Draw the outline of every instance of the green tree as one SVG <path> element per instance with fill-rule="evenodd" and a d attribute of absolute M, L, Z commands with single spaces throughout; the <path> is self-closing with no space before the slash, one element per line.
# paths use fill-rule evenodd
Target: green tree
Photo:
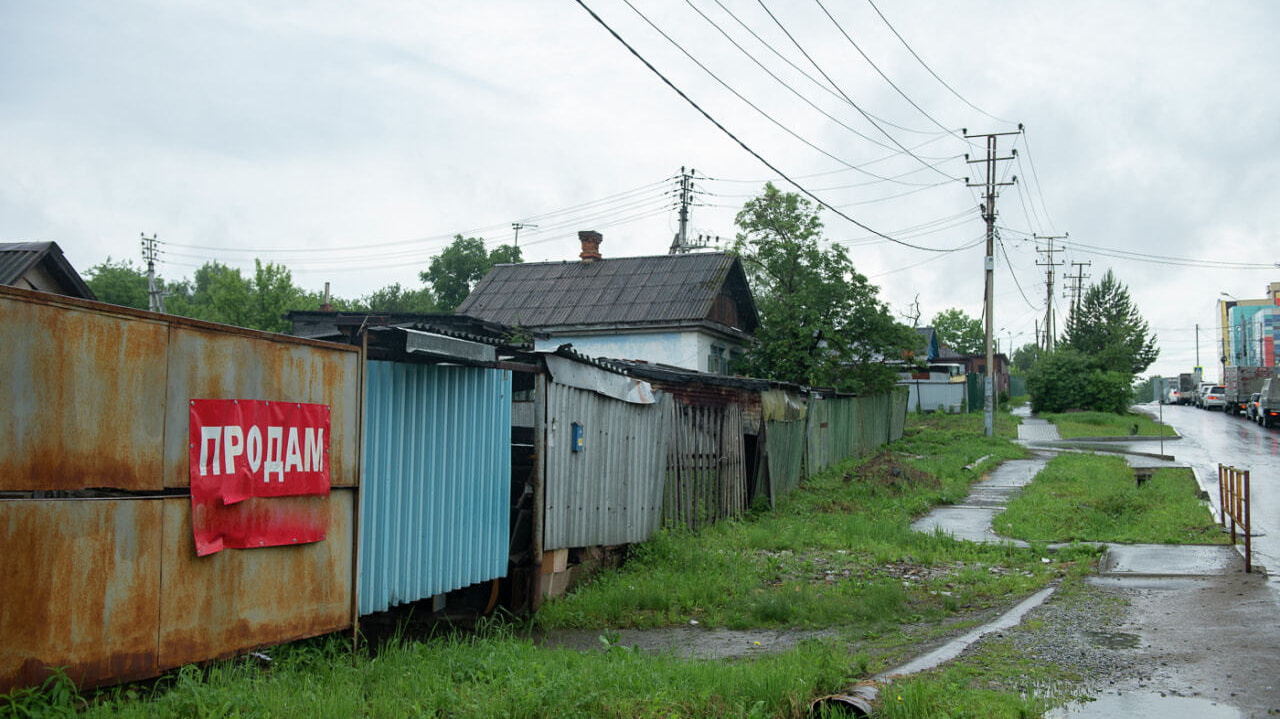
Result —
<path fill-rule="evenodd" d="M 467 297 L 475 285 L 496 263 L 522 263 L 522 254 L 519 248 L 511 245 L 501 245 L 486 253 L 482 238 L 465 238 L 461 235 L 455 235 L 454 241 L 439 255 L 433 257 L 427 270 L 420 273 L 420 279 L 429 284 L 435 296 L 439 312 L 453 312 Z"/>
<path fill-rule="evenodd" d="M 781 193 L 773 184 L 766 184 L 763 194 L 747 202 L 735 220 L 739 228 L 733 250 L 742 260 L 754 293 L 761 322 L 755 337 L 735 369 L 754 376 L 862 393 L 886 392 L 896 380 L 896 370 L 883 362 L 887 359 L 901 359 L 906 351 L 918 348 L 919 341 L 915 331 L 895 321 L 877 295 L 878 289 L 855 271 L 844 247 L 836 245 L 824 250 L 820 245 L 822 224 L 813 205 L 795 193 Z"/>
<path fill-rule="evenodd" d="M 100 301 L 122 306 L 145 310 L 149 308 L 147 273 L 128 260 L 113 262 L 109 256 L 105 261 L 88 269 L 86 283 Z"/>
<path fill-rule="evenodd" d="M 416 290 L 404 288 L 398 283 L 393 283 L 359 299 L 353 304 L 357 311 L 380 313 L 431 313 L 437 311 L 436 302 L 430 288 L 426 287 Z"/>
<path fill-rule="evenodd" d="M 1117 280 L 1110 268 L 1099 283 L 1090 287 L 1077 307 L 1068 318 L 1062 344 L 1081 353 L 1090 359 L 1091 365 L 1100 369 L 1126 373 L 1132 376 L 1144 371 L 1159 357 L 1156 338 L 1132 301 L 1127 288 Z"/>
<path fill-rule="evenodd" d="M 985 333 L 981 321 L 970 317 L 959 308 L 950 308 L 939 313 L 933 318 L 932 325 L 939 342 L 949 347 L 955 352 L 967 355 L 985 353 Z"/>
<path fill-rule="evenodd" d="M 274 332 L 289 332 L 290 324 L 284 316 L 290 310 L 315 309 L 321 302 L 319 295 L 307 292 L 293 284 L 290 270 L 282 265 L 255 260 L 255 270 L 253 278 L 245 277 L 238 268 L 233 268 L 215 261 L 207 263 L 197 270 L 192 281 L 175 286 L 166 301 L 166 309 L 170 313 L 208 321 Z"/>
<path fill-rule="evenodd" d="M 1070 348 L 1061 348 L 1042 357 L 1027 375 L 1027 386 L 1031 399 L 1031 407 L 1033 412 L 1062 412 L 1070 410 L 1088 410 L 1112 412 L 1122 414 L 1126 413 L 1132 397 L 1131 375 L 1125 372 L 1100 369 L 1094 365 L 1092 359 Z"/>
<path fill-rule="evenodd" d="M 1010 360 L 1014 370 L 1025 373 L 1029 371 L 1035 364 L 1039 358 L 1041 350 L 1037 344 L 1033 343 L 1028 343 L 1014 350 Z"/>

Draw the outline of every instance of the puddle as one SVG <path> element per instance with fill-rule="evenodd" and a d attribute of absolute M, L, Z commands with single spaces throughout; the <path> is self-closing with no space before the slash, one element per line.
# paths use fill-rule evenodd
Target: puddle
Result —
<path fill-rule="evenodd" d="M 1243 714 L 1234 708 L 1207 699 L 1169 696 L 1139 692 L 1104 695 L 1093 701 L 1069 704 L 1065 707 L 1051 711 L 1045 715 L 1047 719 L 1079 718 L 1084 719 L 1110 719 L 1114 717 L 1124 717 L 1128 719 L 1171 719 L 1183 717 L 1199 719 L 1243 719 Z"/>
<path fill-rule="evenodd" d="M 578 651 L 605 651 L 609 645 L 601 641 L 601 636 L 607 636 L 617 647 L 636 648 L 647 653 L 663 654 L 669 653 L 682 657 L 709 659 L 725 659 L 785 651 L 806 640 L 838 637 L 836 630 L 800 631 L 706 629 L 691 627 L 674 627 L 648 630 L 574 630 L 556 631 L 534 636 L 534 640 L 538 645 L 550 648 L 563 648 Z"/>
<path fill-rule="evenodd" d="M 1085 631 L 1081 633 L 1089 643 L 1096 647 L 1107 649 L 1135 649 L 1139 648 L 1141 640 L 1139 636 L 1135 634 L 1119 632 Z"/>

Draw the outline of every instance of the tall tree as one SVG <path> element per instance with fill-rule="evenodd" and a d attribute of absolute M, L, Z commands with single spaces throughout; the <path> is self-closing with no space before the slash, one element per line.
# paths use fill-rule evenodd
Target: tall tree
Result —
<path fill-rule="evenodd" d="M 147 274 L 128 260 L 113 262 L 109 256 L 105 261 L 88 269 L 86 283 L 100 301 L 145 310 L 149 307 Z"/>
<path fill-rule="evenodd" d="M 1159 354 L 1156 338 L 1132 301 L 1127 287 L 1118 281 L 1110 268 L 1098 284 L 1089 287 L 1080 303 L 1068 318 L 1062 344 L 1088 357 L 1091 364 L 1099 369 L 1135 375 L 1144 371 L 1156 360 Z"/>
<path fill-rule="evenodd" d="M 359 299 L 354 304 L 356 310 L 377 313 L 430 313 L 438 311 L 435 299 L 430 288 L 425 287 L 415 290 L 404 288 L 398 283 L 393 283 Z"/>
<path fill-rule="evenodd" d="M 289 332 L 290 326 L 284 315 L 290 310 L 313 309 L 322 302 L 318 294 L 308 292 L 293 284 L 290 270 L 282 265 L 255 260 L 254 277 L 245 277 L 238 268 L 233 268 L 215 261 L 207 263 L 198 269 L 192 281 L 171 287 L 172 295 L 166 299 L 166 309 L 173 314 L 243 327 L 276 332 Z"/>
<path fill-rule="evenodd" d="M 968 355 L 983 353 L 985 349 L 985 334 L 981 321 L 970 317 L 959 308 L 949 308 L 937 314 L 932 321 L 933 328 L 939 341 L 958 353 Z"/>
<path fill-rule="evenodd" d="M 420 279 L 430 285 L 434 293 L 439 312 L 452 312 L 463 302 L 475 285 L 495 264 L 523 262 L 520 248 L 510 245 L 501 245 L 486 253 L 482 238 L 465 238 L 461 235 L 455 235 L 454 241 L 439 255 L 433 257 L 427 270 L 420 273 Z"/>
<path fill-rule="evenodd" d="M 835 244 L 826 250 L 820 246 L 822 224 L 812 204 L 795 193 L 784 193 L 767 183 L 761 196 L 748 201 L 735 220 L 740 230 L 733 248 L 742 260 L 754 293 L 761 321 L 753 342 L 737 366 L 738 370 L 759 377 L 866 393 L 885 391 L 894 383 L 896 371 L 884 363 L 884 359 L 898 359 L 919 344 L 916 332 L 892 319 L 887 306 L 877 298 L 878 289 L 855 271 L 844 247 Z"/>

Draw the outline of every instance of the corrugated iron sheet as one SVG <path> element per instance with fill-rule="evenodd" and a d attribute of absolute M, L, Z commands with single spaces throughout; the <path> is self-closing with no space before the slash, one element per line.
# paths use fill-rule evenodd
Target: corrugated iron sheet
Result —
<path fill-rule="evenodd" d="M 739 516 L 745 509 L 747 493 L 743 435 L 743 413 L 740 404 L 731 404 L 717 407 L 672 401 L 669 420 L 670 434 L 667 450 L 667 467 L 662 509 L 664 527 L 680 526 L 697 529 L 718 521 Z"/>
<path fill-rule="evenodd" d="M 667 429 L 663 423 L 670 410 L 671 397 L 664 392 L 658 404 L 644 405 L 627 403 L 549 381 L 547 391 L 544 550 L 633 543 L 647 540 L 659 527 L 666 465 Z M 572 452 L 572 426 L 575 422 L 583 428 L 583 451 Z"/>
<path fill-rule="evenodd" d="M 0 639 L 0 694 L 14 687 L 38 685 L 47 677 L 46 667 L 66 666 L 68 675 L 83 687 L 152 676 L 158 672 L 156 619 L 159 613 L 161 565 L 161 501 L 152 500 L 0 500 Z"/>
<path fill-rule="evenodd" d="M 192 540 L 190 500 L 178 497 L 163 499 L 162 571 L 159 618 L 159 664 L 161 669 L 237 654 L 245 650 L 339 630 L 351 626 L 355 489 L 335 489 L 326 497 L 302 497 L 254 498 L 245 501 L 282 503 L 298 512 L 328 511 L 328 532 L 324 541 L 303 545 L 226 551 L 197 558 Z"/>
<path fill-rule="evenodd" d="M 901 438 L 902 424 L 898 425 L 897 434 L 893 432 L 894 414 L 905 411 L 905 394 L 896 389 L 881 395 L 857 397 L 816 398 L 809 402 L 809 421 L 806 463 L 808 473 L 813 474 L 835 465 L 849 457 L 867 454 L 886 442 Z"/>
<path fill-rule="evenodd" d="M 806 451 L 806 437 L 807 421 L 803 419 L 787 421 L 765 421 L 765 462 L 767 490 L 771 505 L 775 507 L 780 499 L 799 485 L 804 477 L 804 462 Z"/>
<path fill-rule="evenodd" d="M 511 374 L 506 370 L 372 361 L 368 363 L 365 456 L 360 545 L 359 612 L 363 615 L 506 575 L 508 557 L 511 467 Z"/>
<path fill-rule="evenodd" d="M 902 438 L 904 434 L 909 392 L 908 388 L 901 386 L 896 386 L 892 391 L 890 412 L 891 412 L 889 441 L 895 441 Z"/>

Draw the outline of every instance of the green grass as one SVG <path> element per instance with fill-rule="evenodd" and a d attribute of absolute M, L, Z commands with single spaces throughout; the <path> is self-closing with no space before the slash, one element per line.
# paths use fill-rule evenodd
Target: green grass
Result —
<path fill-rule="evenodd" d="M 1189 469 L 1162 469 L 1141 487 L 1137 487 L 1132 468 L 1120 457 L 1071 453 L 1057 456 L 994 520 L 994 527 L 1002 535 L 1029 541 L 1062 542 L 1075 541 L 1098 542 L 1189 544 L 1230 542 L 1218 529 L 1210 513 L 1196 496 L 1197 486 Z"/>
<path fill-rule="evenodd" d="M 1129 436 L 1156 437 L 1177 437 L 1176 431 L 1171 427 L 1160 424 L 1145 414 L 1133 413 L 1122 415 L 1104 412 L 1069 412 L 1067 413 L 1040 413 L 1037 417 L 1047 420 L 1057 426 L 1060 436 L 1064 439 L 1099 437 L 1125 437 Z"/>
<path fill-rule="evenodd" d="M 457 636 L 425 642 L 397 641 L 375 653 L 350 653 L 344 639 L 334 636 L 274 649 L 270 668 L 245 660 L 222 661 L 202 670 L 189 666 L 163 682 L 156 691 L 122 688 L 101 695 L 84 717 L 296 717 L 387 717 L 445 716 L 457 719 L 499 717 L 801 717 L 812 697 L 835 691 L 846 684 L 853 668 L 866 663 L 837 642 L 808 641 L 790 651 L 739 662 L 681 659 L 670 655 L 641 653 L 617 646 L 601 653 L 541 648 L 505 629 L 472 636 Z"/>
<path fill-rule="evenodd" d="M 1041 716 L 1052 707 L 1077 698 L 1078 688 L 1088 679 L 1077 670 L 1044 658 L 1028 656 L 1015 640 L 1018 634 L 1035 632 L 1041 628 L 1041 621 L 1029 617 L 1015 627 L 984 639 L 955 660 L 938 668 L 895 681 L 882 689 L 874 715 L 891 719 L 934 719 L 942 716 L 951 719 L 1021 719 Z M 1103 603 L 1105 609 L 1119 617 L 1124 602 L 1113 597 L 1098 596 L 1076 579 L 1066 579 L 1051 601 Z"/>
<path fill-rule="evenodd" d="M 1004 546 L 985 546 L 912 531 L 909 523 L 938 503 L 955 503 L 966 496 L 970 485 L 1002 460 L 1025 456 L 1025 449 L 1003 438 L 982 437 L 982 416 L 930 414 L 910 419 L 905 438 L 889 447 L 887 455 L 848 461 L 805 482 L 772 512 L 757 513 L 741 521 L 720 523 L 698 533 L 666 532 L 635 548 L 626 566 L 603 573 L 568 596 L 545 604 L 534 619 L 540 628 L 639 628 L 681 625 L 693 620 L 706 627 L 840 627 L 853 636 L 876 635 L 916 621 L 939 622 L 963 612 L 989 607 L 1036 589 L 1065 571 L 1084 571 L 1092 564 L 1092 550 L 1057 555 L 1049 565 L 1040 561 L 1043 553 Z M 1003 414 L 997 424 L 1002 433 L 1016 434 L 1015 419 Z"/>

